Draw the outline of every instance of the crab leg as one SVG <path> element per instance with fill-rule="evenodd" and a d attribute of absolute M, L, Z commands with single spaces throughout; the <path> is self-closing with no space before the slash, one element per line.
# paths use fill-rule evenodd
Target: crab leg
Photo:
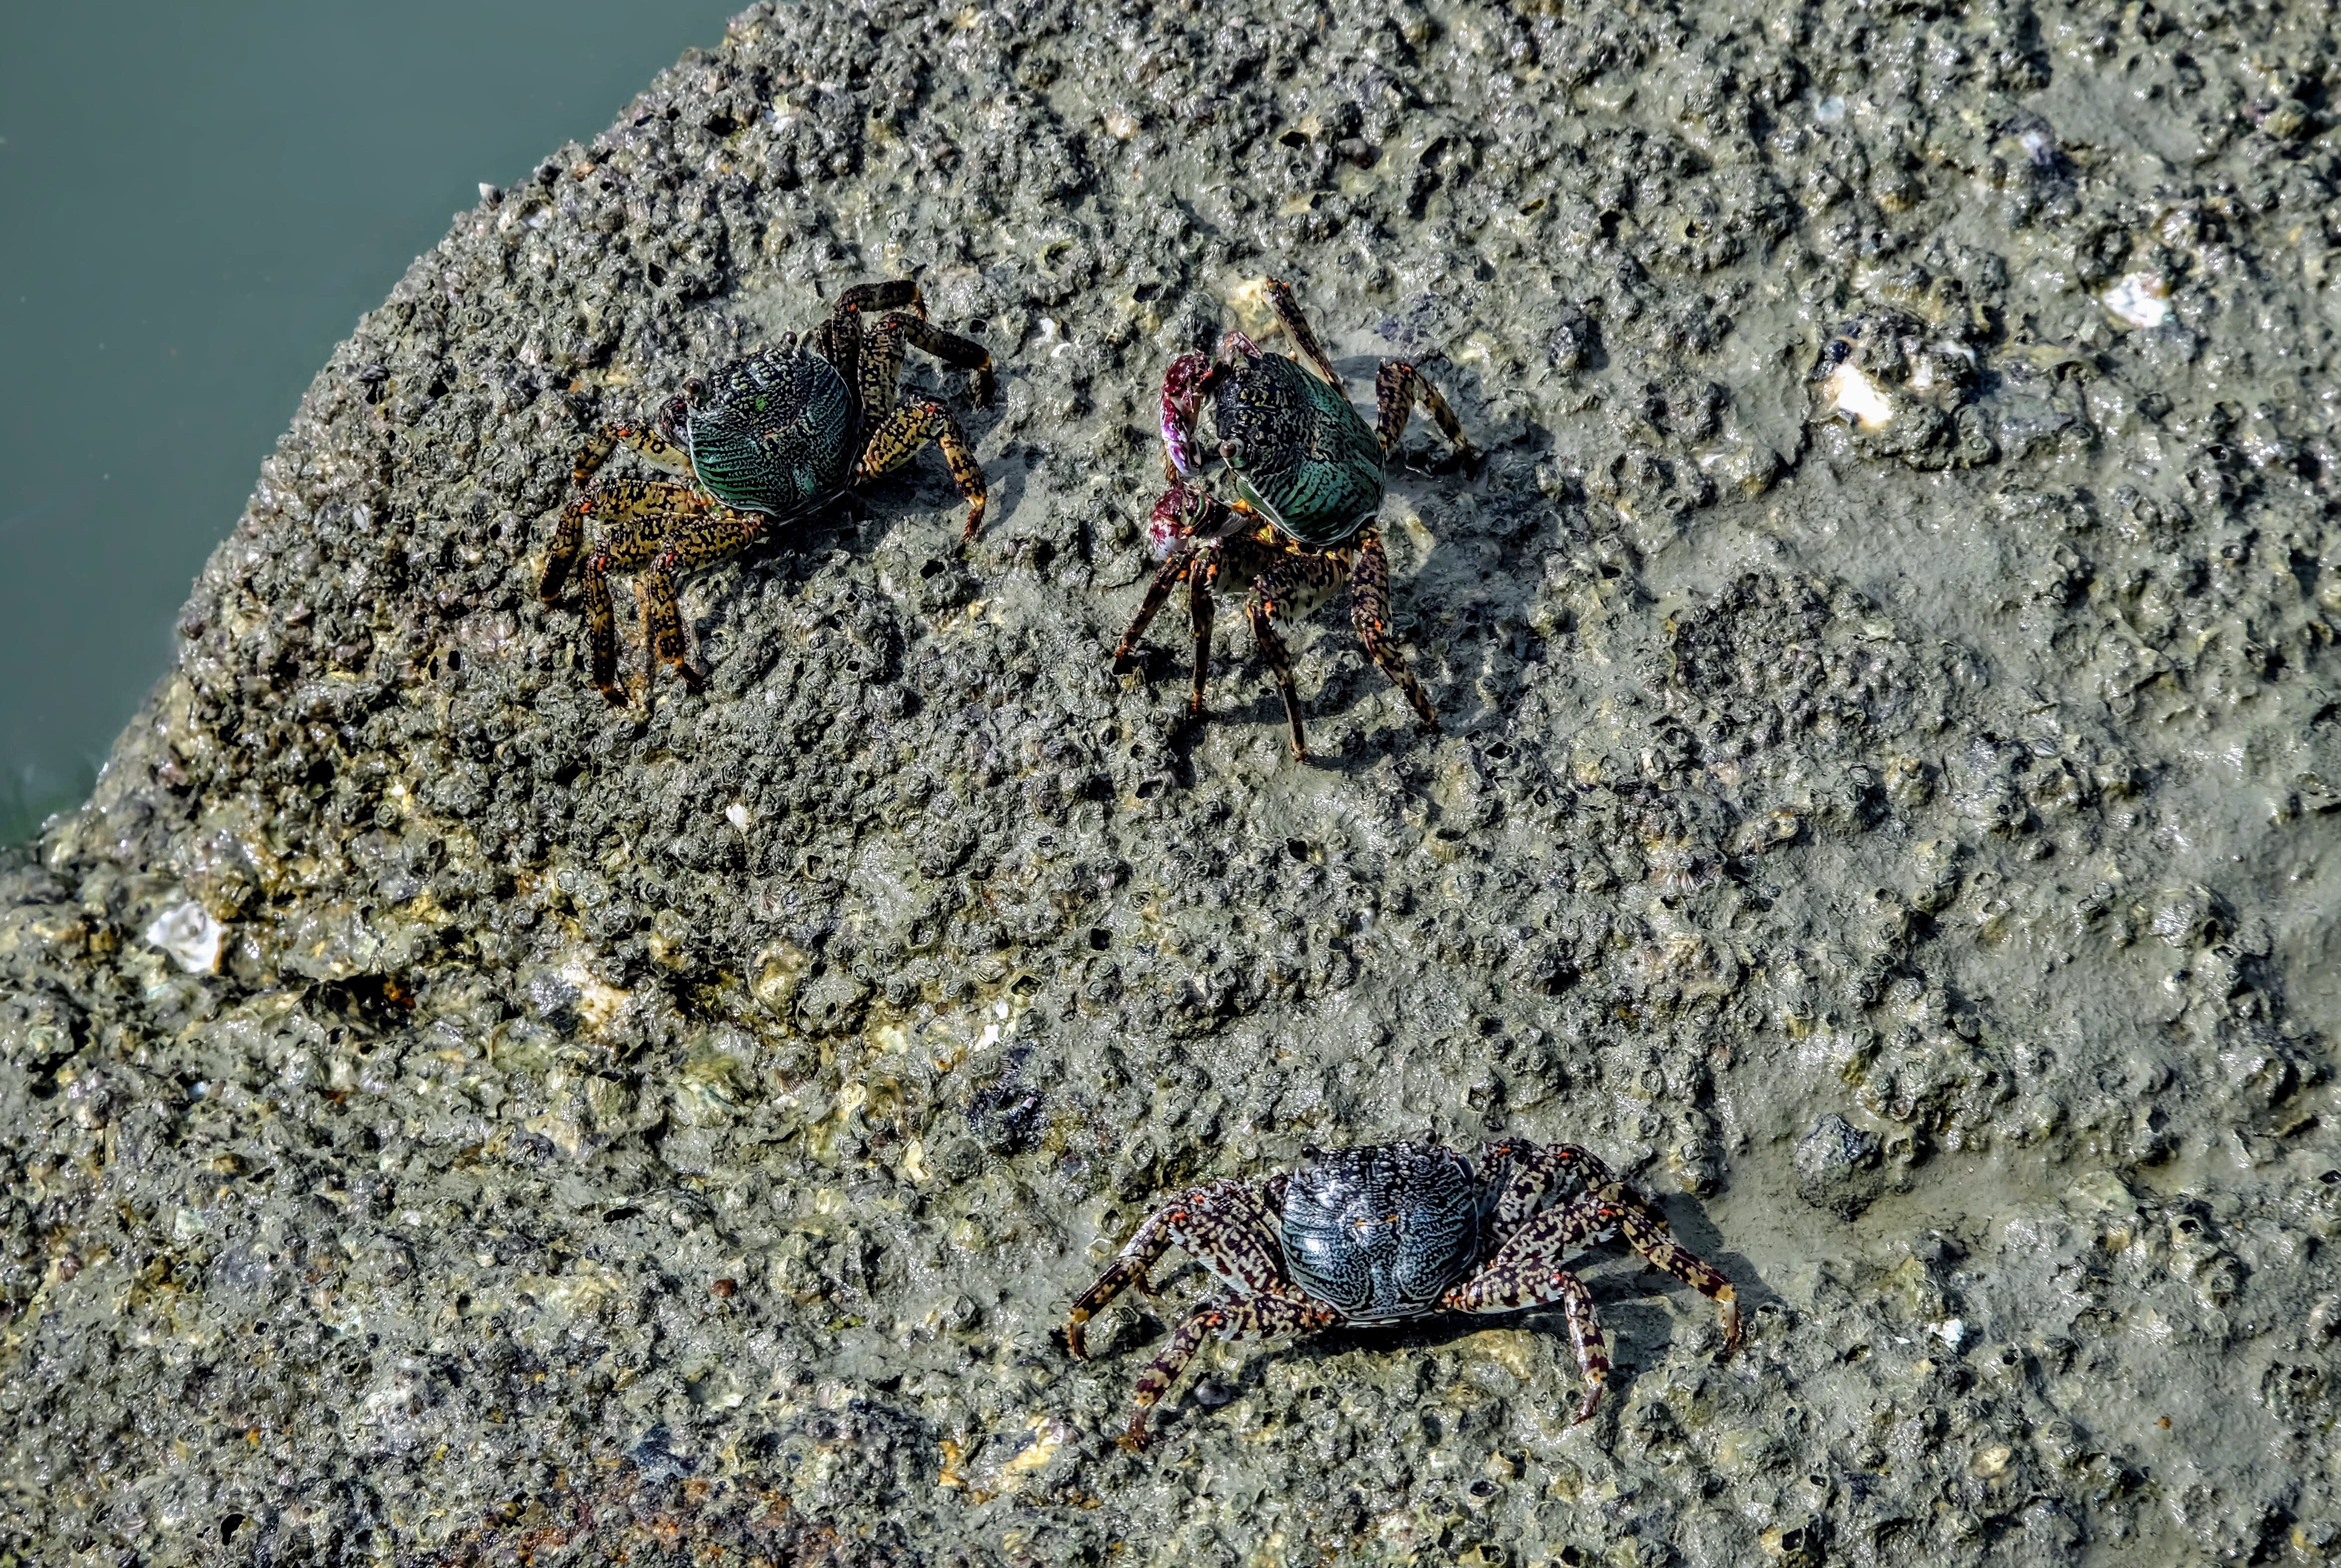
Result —
<path fill-rule="evenodd" d="M 1340 585 L 1350 566 L 1346 551 L 1283 553 L 1272 567 L 1256 577 L 1247 608 L 1257 642 L 1270 663 L 1286 709 L 1294 757 L 1304 759 L 1307 754 L 1299 699 L 1287 648 L 1274 628 L 1275 618 L 1285 613 L 1305 615 Z"/>
<path fill-rule="evenodd" d="M 861 390 L 866 417 L 875 419 L 893 408 L 905 340 L 948 364 L 976 372 L 975 402 L 981 407 L 991 403 L 994 392 L 993 364 L 988 352 L 979 343 L 931 324 L 921 315 L 896 312 L 882 318 L 866 334 L 861 373 Z"/>
<path fill-rule="evenodd" d="M 1505 1242 L 1483 1272 L 1456 1288 L 1465 1290 L 1493 1275 L 1489 1289 L 1500 1288 L 1503 1280 L 1517 1275 L 1527 1277 L 1559 1267 L 1560 1260 L 1573 1252 L 1619 1238 L 1650 1265 L 1684 1281 L 1723 1306 L 1726 1340 L 1722 1354 L 1728 1356 L 1740 1342 L 1741 1327 L 1735 1290 L 1728 1277 L 1672 1239 L 1664 1215 L 1625 1186 L 1615 1182 L 1569 1199 L 1532 1216 Z"/>
<path fill-rule="evenodd" d="M 1561 1265 L 1568 1255 L 1618 1234 L 1623 1206 L 1582 1195 L 1562 1206 L 1541 1212 L 1508 1239 L 1487 1265 L 1447 1292 L 1440 1304 L 1449 1310 L 1484 1315 L 1559 1302 L 1563 1306 L 1587 1390 L 1571 1424 L 1588 1420 L 1601 1397 L 1611 1366 L 1591 1297 L 1582 1281 Z"/>
<path fill-rule="evenodd" d="M 1167 601 L 1177 584 L 1190 576 L 1210 548 L 1209 541 L 1191 541 L 1177 546 L 1156 571 L 1132 622 L 1128 627 L 1112 654 L 1112 663 L 1118 670 L 1131 658 L 1149 625 Z"/>
<path fill-rule="evenodd" d="M 765 514 L 719 507 L 708 514 L 674 520 L 664 533 L 663 545 L 636 584 L 643 603 L 645 645 L 652 670 L 660 661 L 672 666 L 692 690 L 699 687 L 702 676 L 689 664 L 680 617 L 678 577 L 684 572 L 714 564 L 747 547 L 763 533 L 773 521 Z"/>
<path fill-rule="evenodd" d="M 1616 1179 L 1608 1166 L 1587 1150 L 1573 1145 L 1542 1145 L 1517 1137 L 1485 1146 L 1482 1155 L 1482 1170 L 1491 1173 L 1499 1163 L 1509 1167 L 1509 1176 L 1499 1191 L 1494 1215 L 1497 1245 L 1524 1221 L 1554 1202 L 1564 1201 L 1586 1190 L 1610 1186 Z"/>
<path fill-rule="evenodd" d="M 1264 288 L 1274 313 L 1296 345 L 1330 384 L 1341 386 L 1341 379 L 1297 303 L 1290 284 L 1281 281 L 1269 280 Z"/>
<path fill-rule="evenodd" d="M 832 308 L 832 315 L 848 314 L 868 310 L 893 310 L 906 307 L 922 316 L 925 310 L 917 283 L 910 278 L 854 284 L 840 293 Z"/>
<path fill-rule="evenodd" d="M 657 667 L 657 610 L 653 600 L 659 588 L 648 570 L 635 576 L 633 585 L 644 659 L 643 698 L 646 710 L 652 701 Z M 665 585 L 665 592 L 671 601 L 675 596 L 675 586 L 669 581 Z M 692 683 L 692 673 L 684 666 L 686 684 Z"/>
<path fill-rule="evenodd" d="M 952 479 L 969 508 L 961 541 L 973 540 L 985 516 L 987 482 L 971 445 L 951 414 L 939 402 L 924 398 L 892 409 L 871 432 L 853 477 L 857 485 L 900 467 L 930 441 L 941 448 Z"/>
<path fill-rule="evenodd" d="M 1728 1357 L 1738 1348 L 1742 1337 L 1741 1317 L 1734 1286 L 1721 1272 L 1679 1244 L 1670 1236 L 1665 1216 L 1642 1199 L 1634 1198 L 1620 1210 L 1619 1223 L 1621 1238 L 1649 1265 L 1679 1279 L 1723 1306 L 1725 1339 L 1720 1355 Z"/>
<path fill-rule="evenodd" d="M 1427 693 L 1407 666 L 1403 654 L 1390 638 L 1388 621 L 1390 600 L 1388 560 L 1378 530 L 1369 527 L 1360 536 L 1350 577 L 1352 626 L 1369 654 L 1402 692 L 1417 714 L 1423 731 L 1439 733 L 1440 725 Z"/>
<path fill-rule="evenodd" d="M 1215 558 L 1200 561 L 1189 575 L 1189 608 L 1193 637 L 1193 664 L 1190 714 L 1200 715 L 1204 711 L 1205 690 L 1215 609 L 1213 593 L 1220 564 Z"/>
<path fill-rule="evenodd" d="M 573 496 L 565 508 L 548 552 L 540 584 L 540 596 L 546 603 L 555 601 L 583 544 L 585 518 L 592 513 L 623 517 L 640 495 L 692 488 L 656 481 L 622 480 L 587 490 L 592 479 L 621 442 L 662 467 L 689 472 L 689 454 L 656 430 L 649 426 L 605 425 L 577 454 L 573 464 Z"/>
<path fill-rule="evenodd" d="M 1270 666 L 1287 714 L 1293 757 L 1305 760 L 1307 750 L 1300 707 L 1289 650 L 1273 625 L 1280 600 L 1300 587 L 1303 572 L 1299 569 L 1321 558 L 1296 557 L 1258 579 L 1246 607 L 1255 640 Z"/>
<path fill-rule="evenodd" d="M 1463 436 L 1459 422 L 1438 390 L 1409 362 L 1394 361 L 1382 362 L 1377 375 L 1377 438 L 1385 454 L 1394 452 L 1417 402 L 1438 423 L 1460 457 L 1468 460 L 1475 453 L 1470 442 Z"/>
<path fill-rule="evenodd" d="M 691 466 L 688 452 L 655 426 L 623 423 L 603 425 L 573 459 L 573 488 L 583 490 L 621 443 L 630 448 L 655 465 L 673 471 L 689 472 Z"/>
<path fill-rule="evenodd" d="M 1274 1334 L 1314 1332 L 1339 1321 L 1339 1315 L 1327 1305 L 1300 1296 L 1265 1295 L 1198 1311 L 1180 1323 L 1167 1347 L 1141 1372 L 1133 1398 L 1133 1411 L 1121 1444 L 1134 1450 L 1143 1449 L 1148 1441 L 1147 1414 L 1175 1383 L 1207 1335 L 1214 1335 L 1230 1343 L 1249 1335 L 1264 1337 Z"/>
<path fill-rule="evenodd" d="M 924 306 L 915 283 L 910 280 L 894 280 L 850 286 L 838 296 L 830 315 L 813 331 L 812 342 L 815 352 L 832 365 L 861 396 L 870 390 L 869 374 L 862 362 L 865 340 L 860 318 L 862 312 L 906 307 L 913 313 L 923 317 Z M 868 408 L 867 417 L 873 420 L 894 407 L 893 373 L 889 372 L 881 400 Z M 894 366 L 899 370 L 899 352 Z"/>
<path fill-rule="evenodd" d="M 613 705 L 623 706 L 626 700 L 614 683 L 616 655 L 613 615 L 606 578 L 612 571 L 636 571 L 657 559 L 672 528 L 703 516 L 713 503 L 688 485 L 630 479 L 608 481 L 579 495 L 566 511 L 545 571 L 543 592 L 548 601 L 555 599 L 582 539 L 585 516 L 591 514 L 602 519 L 597 547 L 585 560 L 583 571 L 591 672 L 596 686 Z"/>
<path fill-rule="evenodd" d="M 583 576 L 583 590 L 587 625 L 590 675 L 604 700 L 613 707 L 625 707 L 628 699 L 616 683 L 616 639 L 613 610 L 607 578 L 608 552 L 604 551 L 589 559 Z"/>
<path fill-rule="evenodd" d="M 856 369 L 856 388 L 865 428 L 874 427 L 894 410 L 898 403 L 900 374 L 904 355 L 902 332 L 887 330 L 895 321 L 918 319 L 898 313 L 891 314 L 862 334 Z"/>
<path fill-rule="evenodd" d="M 1556 1303 L 1562 1305 L 1579 1365 L 1587 1387 L 1571 1425 L 1588 1420 L 1602 1396 L 1612 1365 L 1589 1290 L 1576 1274 L 1554 1265 L 1530 1272 L 1520 1259 L 1509 1264 L 1493 1265 L 1449 1290 L 1440 1304 L 1448 1310 L 1479 1314 L 1502 1312 Z"/>
<path fill-rule="evenodd" d="M 1194 674 L 1190 712 L 1202 712 L 1214 609 L 1213 595 L 1221 570 L 1258 572 L 1278 558 L 1244 537 L 1230 537 L 1226 531 L 1240 521 L 1228 507 L 1176 482 L 1158 500 L 1149 524 L 1150 539 L 1169 543 L 1168 554 L 1147 590 L 1138 612 L 1115 650 L 1111 664 L 1119 670 L 1131 656 L 1149 625 L 1181 580 L 1189 583 L 1189 606 L 1194 639 Z"/>
<path fill-rule="evenodd" d="M 1087 1358 L 1082 1325 L 1132 1283 L 1151 1294 L 1146 1273 L 1173 1245 L 1182 1248 L 1230 1287 L 1249 1295 L 1284 1287 L 1285 1275 L 1275 1240 L 1276 1221 L 1257 1193 L 1238 1181 L 1224 1179 L 1184 1191 L 1146 1219 L 1101 1278 L 1075 1302 L 1065 1330 L 1068 1347 L 1077 1358 Z"/>
<path fill-rule="evenodd" d="M 1740 1322 L 1735 1290 L 1726 1276 L 1672 1240 L 1664 1219 L 1647 1201 L 1614 1181 L 1534 1214 L 1509 1236 L 1479 1271 L 1451 1288 L 1441 1301 L 1446 1309 L 1471 1313 L 1499 1312 L 1559 1301 L 1569 1309 L 1571 1332 L 1590 1388 L 1576 1419 L 1589 1416 L 1601 1392 L 1599 1378 L 1609 1371 L 1602 1339 L 1582 1285 L 1562 1264 L 1570 1255 L 1614 1238 L 1622 1239 L 1648 1263 L 1683 1280 L 1725 1306 L 1725 1356 L 1740 1342 Z"/>

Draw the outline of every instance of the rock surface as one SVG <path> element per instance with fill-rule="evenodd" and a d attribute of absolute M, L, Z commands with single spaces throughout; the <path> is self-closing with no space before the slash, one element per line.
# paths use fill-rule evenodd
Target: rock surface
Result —
<path fill-rule="evenodd" d="M 1795 1145 L 1794 1158 L 1798 1190 L 1808 1202 L 1847 1218 L 1854 1218 L 1877 1198 L 1880 1184 L 1877 1176 L 1884 1143 L 1878 1136 L 1850 1124 L 1841 1116 L 1831 1112 L 1818 1120 L 1811 1130 Z"/>
<path fill-rule="evenodd" d="M 181 655 L 84 809 L 6 864 L 0 897 L 0 1563 L 1921 1563 L 2324 1560 L 2341 1552 L 2341 1304 L 2324 1250 L 2341 1223 L 2331 1058 L 2341 816 L 2335 41 L 2313 6 L 1816 4 L 1766 11 L 1643 5 L 926 6 L 762 5 L 657 81 L 611 131 L 467 213 L 325 367 L 184 611 Z M 1652 1192 L 1749 1305 L 1748 1345 L 1728 1362 L 1708 1304 L 1618 1259 L 1590 1265 L 1620 1370 L 1591 1423 L 1557 1317 L 1445 1322 L 1209 1353 L 1141 1456 L 1112 1444 L 1144 1356 L 1210 1282 L 1190 1267 L 1099 1321 L 1084 1364 L 1055 1335 L 1070 1299 L 1167 1189 L 1425 1128 L 1461 1144 L 1498 1130 L 1585 1143 Z M 997 407 L 927 362 L 911 374 L 958 406 L 991 477 L 994 522 L 967 554 L 938 461 L 685 593 L 706 690 L 614 713 L 584 680 L 579 616 L 533 593 L 573 448 L 600 419 L 641 416 L 711 361 L 812 323 L 847 283 L 907 273 L 1001 365 Z M 1401 631 L 1449 729 L 1430 741 L 1330 612 L 1297 640 L 1320 761 L 1298 766 L 1241 617 L 1224 610 L 1210 719 L 1190 722 L 1176 611 L 1125 680 L 1103 660 L 1143 582 L 1160 367 L 1260 309 L 1265 275 L 1291 278 L 1361 397 L 1378 356 L 1420 361 L 1489 456 L 1460 473 L 1419 424 L 1386 507 Z M 1876 1197 L 1851 1220 L 1801 1200 L 1798 1143 L 1825 1117 L 1877 1147 Z"/>

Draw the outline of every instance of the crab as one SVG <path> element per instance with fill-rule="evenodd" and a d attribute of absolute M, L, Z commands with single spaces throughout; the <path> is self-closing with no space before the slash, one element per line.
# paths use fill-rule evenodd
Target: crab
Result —
<path fill-rule="evenodd" d="M 1375 521 L 1384 494 L 1386 465 L 1418 404 L 1435 420 L 1464 461 L 1476 455 L 1446 401 L 1412 363 L 1385 361 L 1377 375 L 1377 421 L 1370 428 L 1350 403 L 1339 374 L 1285 283 L 1269 281 L 1266 296 L 1301 359 L 1262 351 L 1240 331 L 1226 332 L 1217 359 L 1188 352 L 1170 365 L 1161 389 L 1161 431 L 1170 486 L 1156 502 L 1147 532 L 1161 564 L 1112 659 L 1117 671 L 1126 668 L 1148 626 L 1179 584 L 1185 581 L 1195 641 L 1190 713 L 1202 713 L 1215 585 L 1222 572 L 1250 586 L 1245 612 L 1280 691 L 1296 759 L 1308 757 L 1300 704 L 1278 620 L 1306 615 L 1347 581 L 1353 628 L 1370 655 L 1402 691 L 1427 733 L 1439 730 L 1435 709 L 1390 633 L 1389 564 Z M 1197 418 L 1208 402 L 1235 496 L 1225 501 L 1209 493 Z"/>
<path fill-rule="evenodd" d="M 1724 1306 L 1724 1356 L 1740 1342 L 1739 1308 L 1729 1279 L 1672 1239 L 1665 1216 L 1583 1147 L 1511 1139 L 1484 1145 L 1478 1165 L 1437 1142 L 1399 1142 L 1334 1151 L 1303 1150 L 1303 1166 L 1255 1186 L 1230 1178 L 1187 1189 L 1148 1216 L 1101 1276 L 1074 1304 L 1064 1333 L 1070 1352 L 1085 1360 L 1084 1324 L 1131 1284 L 1151 1294 L 1147 1273 L 1171 1245 L 1182 1247 L 1236 1296 L 1188 1315 L 1140 1378 L 1123 1445 L 1145 1446 L 1148 1412 L 1167 1394 L 1208 1335 L 1226 1340 L 1412 1319 L 1444 1313 L 1492 1314 L 1559 1303 L 1564 1311 L 1587 1388 L 1571 1424 L 1589 1419 L 1600 1399 L 1611 1366 L 1588 1286 L 1564 1265 L 1573 1254 L 1614 1239 Z"/>
<path fill-rule="evenodd" d="M 994 383 L 990 355 L 980 344 L 930 324 L 915 282 L 898 280 L 852 286 L 839 295 L 829 317 L 802 342 L 794 337 L 723 366 L 707 384 L 693 377 L 649 424 L 604 424 L 573 459 L 572 499 L 563 511 L 540 580 L 543 601 L 556 603 L 583 548 L 587 518 L 598 519 L 600 538 L 582 567 L 592 678 L 613 706 L 627 702 L 615 680 L 616 647 L 608 573 L 634 572 L 651 671 L 664 661 L 695 690 L 702 679 L 686 656 L 675 581 L 681 573 L 717 563 L 834 501 L 848 490 L 899 468 L 930 442 L 939 446 L 968 511 L 962 541 L 975 537 L 985 511 L 986 482 L 968 440 L 946 407 L 929 397 L 899 398 L 897 384 L 906 342 L 976 375 L 977 402 L 989 403 Z M 689 476 L 687 483 L 631 477 L 593 481 L 622 443 L 654 465 Z"/>

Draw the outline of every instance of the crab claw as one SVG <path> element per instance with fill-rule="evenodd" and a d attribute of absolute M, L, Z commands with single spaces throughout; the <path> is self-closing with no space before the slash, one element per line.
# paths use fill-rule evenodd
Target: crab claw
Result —
<path fill-rule="evenodd" d="M 1236 514 L 1201 490 L 1175 480 L 1155 502 L 1145 530 L 1149 549 L 1156 560 L 1166 560 L 1184 541 L 1223 537 L 1237 522 Z"/>
<path fill-rule="evenodd" d="M 1189 352 L 1175 359 L 1165 372 L 1161 399 L 1161 429 L 1168 460 L 1177 477 L 1190 480 L 1200 473 L 1191 448 L 1204 382 L 1211 369 L 1210 360 L 1200 352 Z"/>
<path fill-rule="evenodd" d="M 1145 525 L 1149 551 L 1157 561 L 1167 559 L 1187 535 L 1194 518 L 1199 493 L 1175 481 L 1158 499 Z"/>

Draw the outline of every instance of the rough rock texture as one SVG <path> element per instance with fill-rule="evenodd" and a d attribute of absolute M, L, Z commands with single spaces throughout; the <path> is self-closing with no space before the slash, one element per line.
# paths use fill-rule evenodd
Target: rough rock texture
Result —
<path fill-rule="evenodd" d="M 85 808 L 6 865 L 0 903 L 0 1563 L 1861 1563 L 2319 1561 L 2341 1553 L 2341 1301 L 2324 1250 L 2341 1223 L 2331 1059 L 2341 858 L 2336 43 L 2316 6 L 2060 4 L 1676 5 L 855 6 L 760 6 L 654 84 L 615 128 L 466 214 L 327 365 L 184 612 L 183 652 Z M 1592 1268 L 1620 1374 L 1590 1424 L 1556 1317 L 1445 1323 L 1208 1355 L 1142 1456 L 1112 1445 L 1146 1350 L 1209 1283 L 1191 1268 L 1099 1320 L 1083 1365 L 1054 1335 L 1068 1301 L 1166 1188 L 1424 1128 L 1578 1139 L 1635 1176 L 1749 1303 L 1748 1344 L 1728 1363 L 1708 1304 L 1619 1260 Z M 939 461 L 687 592 L 708 689 L 613 713 L 583 679 L 579 615 L 533 595 L 572 450 L 601 417 L 637 417 L 711 360 L 812 322 L 848 283 L 908 273 L 1002 365 L 996 409 L 927 362 L 912 374 L 958 404 L 992 477 L 995 522 L 965 557 Z M 1450 729 L 1430 741 L 1330 612 L 1298 644 L 1320 761 L 1297 766 L 1241 618 L 1223 614 L 1210 719 L 1190 723 L 1176 611 L 1125 680 L 1101 656 L 1137 600 L 1159 368 L 1230 321 L 1262 328 L 1258 279 L 1290 277 L 1362 396 L 1376 356 L 1419 358 L 1489 454 L 1460 473 L 1419 425 L 1386 509 L 1403 632 Z"/>

